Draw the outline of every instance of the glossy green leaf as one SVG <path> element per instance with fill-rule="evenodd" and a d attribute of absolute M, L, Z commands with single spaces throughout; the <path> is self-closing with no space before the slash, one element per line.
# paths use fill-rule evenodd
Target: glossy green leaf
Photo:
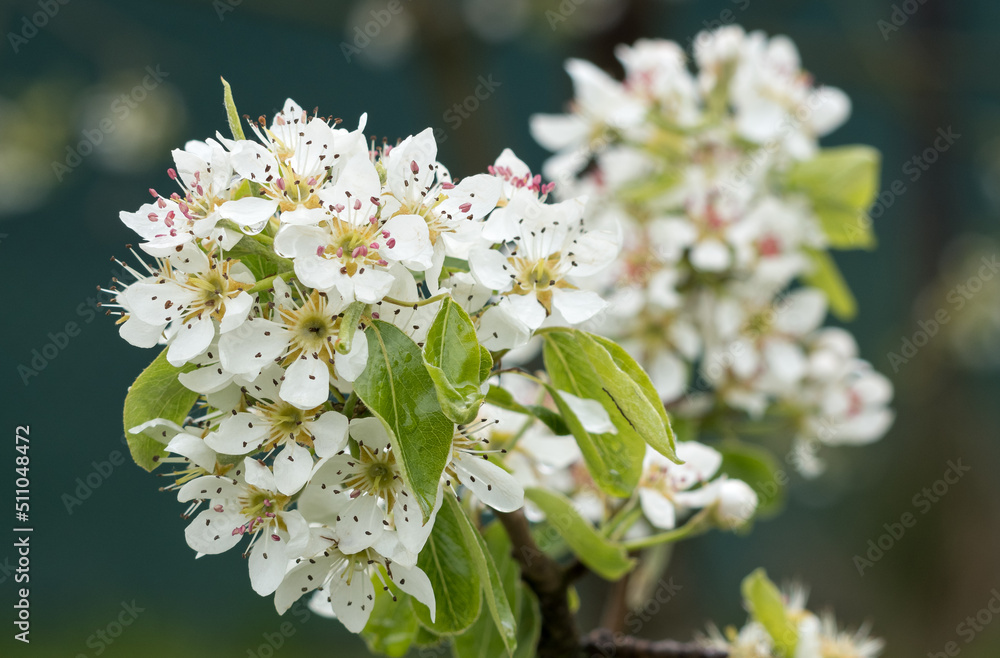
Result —
<path fill-rule="evenodd" d="M 455 498 L 448 496 L 444 504 L 450 506 L 462 529 L 465 544 L 470 547 L 475 564 L 479 574 L 483 597 L 490 613 L 490 617 L 498 633 L 504 653 L 508 656 L 512 655 L 517 641 L 517 629 L 515 616 L 496 565 L 483 537 L 475 528 Z M 484 610 L 481 617 L 486 617 Z M 487 655 L 500 655 L 493 653 Z"/>
<path fill-rule="evenodd" d="M 428 332 L 423 351 L 425 365 L 434 383 L 441 408 L 445 415 L 456 423 L 465 424 L 474 421 L 484 397 L 481 390 L 483 353 L 477 338 L 475 327 L 465 310 L 451 299 L 446 297 Z"/>
<path fill-rule="evenodd" d="M 230 129 L 235 140 L 242 140 L 246 139 L 242 127 L 239 114 L 236 108 L 231 88 L 229 84 L 224 78 L 220 78 L 224 88 L 224 104 Z"/>
<path fill-rule="evenodd" d="M 489 378 L 494 364 L 490 351 L 480 344 L 480 364 L 479 381 L 484 382 Z"/>
<path fill-rule="evenodd" d="M 375 589 L 375 600 L 368 623 L 360 634 L 371 652 L 388 656 L 392 658 L 400 658 L 406 655 L 415 640 L 419 626 L 417 619 L 408 601 L 409 596 L 401 592 L 394 592 L 399 599 L 394 602 L 392 594 L 383 590 L 381 583 L 377 581 Z"/>
<path fill-rule="evenodd" d="M 368 362 L 365 369 L 354 383 L 354 389 L 365 404 L 386 426 L 407 488 L 417 501 L 425 519 L 429 518 L 435 502 L 439 479 L 450 457 L 454 426 L 441 411 L 431 378 L 423 364 L 420 348 L 397 327 L 375 319 L 365 333 L 369 348 Z"/>
<path fill-rule="evenodd" d="M 804 282 L 821 290 L 827 295 L 831 311 L 841 320 L 851 320 L 857 313 L 857 304 L 855 298 L 842 275 L 833 258 L 828 252 L 820 250 L 810 250 L 808 254 L 812 264 L 812 271 L 802 277 Z"/>
<path fill-rule="evenodd" d="M 827 237 L 834 248 L 874 248 L 876 241 L 867 212 L 878 191 L 880 163 L 881 157 L 877 150 L 866 146 L 844 146 L 821 150 L 815 157 L 795 164 L 789 171 L 787 181 L 790 188 L 808 194 L 813 204 L 813 208 Z"/>
<path fill-rule="evenodd" d="M 789 619 L 779 590 L 768 578 L 764 569 L 757 569 L 744 579 L 741 586 L 744 603 L 753 618 L 765 628 L 774 642 L 776 649 L 784 656 L 793 656 L 798 640 L 797 626 Z"/>
<path fill-rule="evenodd" d="M 610 581 L 618 580 L 632 569 L 633 563 L 624 547 L 602 536 L 591 523 L 582 517 L 574 508 L 571 501 L 564 496 L 556 492 L 538 488 L 526 488 L 525 497 L 530 500 L 545 513 L 547 522 L 560 534 L 577 557 L 596 574 Z"/>
<path fill-rule="evenodd" d="M 720 470 L 732 478 L 743 480 L 757 493 L 759 503 L 754 517 L 772 516 L 782 508 L 785 500 L 787 473 L 781 469 L 778 461 L 770 451 L 764 448 L 737 440 L 727 440 L 716 447 L 724 458 Z"/>
<path fill-rule="evenodd" d="M 280 257 L 271 249 L 249 236 L 244 236 L 233 248 L 228 251 L 227 256 L 237 259 L 249 268 L 258 282 L 274 275 L 292 271 L 293 265 L 291 260 Z M 227 219 L 220 223 L 228 222 L 232 230 L 239 231 L 238 227 Z"/>
<path fill-rule="evenodd" d="M 556 388 L 580 398 L 594 400 L 604 408 L 616 429 L 615 433 L 596 433 L 586 430 L 559 395 L 554 395 L 553 399 L 580 447 L 589 471 L 598 485 L 609 494 L 625 498 L 631 495 L 640 478 L 646 442 L 675 460 L 671 435 L 656 406 L 651 404 L 640 386 L 616 364 L 608 351 L 585 333 L 572 330 L 556 330 L 544 333 L 543 355 L 546 368 Z"/>
<path fill-rule="evenodd" d="M 477 553 L 482 554 L 477 544 L 467 540 L 464 525 L 468 522 L 463 511 L 457 506 L 445 502 L 438 511 L 430 537 L 418 557 L 418 566 L 428 575 L 435 595 L 436 615 L 432 623 L 427 607 L 416 602 L 411 606 L 421 624 L 438 635 L 451 635 L 459 633 L 472 625 L 479 616 L 482 602 L 480 570 L 477 564 Z"/>
<path fill-rule="evenodd" d="M 144 434 L 133 434 L 128 430 L 152 419 L 161 418 L 182 424 L 200 395 L 183 386 L 178 379 L 178 373 L 194 370 L 194 366 L 189 364 L 182 368 L 173 367 L 166 358 L 165 348 L 136 379 L 129 389 L 124 404 L 123 422 L 129 448 L 134 461 L 147 471 L 152 471 L 158 464 L 158 459 L 166 455 L 164 444 Z"/>
<path fill-rule="evenodd" d="M 598 335 L 577 332 L 578 340 L 584 347 L 587 354 L 593 359 L 595 367 L 604 380 L 606 390 L 615 401 L 618 409 L 649 445 L 668 458 L 677 461 L 675 450 L 676 439 L 663 403 L 648 375 L 636 361 L 619 344 Z"/>

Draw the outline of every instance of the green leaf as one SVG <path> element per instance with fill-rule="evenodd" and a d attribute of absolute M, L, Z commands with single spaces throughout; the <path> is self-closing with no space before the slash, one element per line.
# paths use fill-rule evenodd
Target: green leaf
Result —
<path fill-rule="evenodd" d="M 877 150 L 866 146 L 844 146 L 821 150 L 814 158 L 796 164 L 789 171 L 787 181 L 790 188 L 808 194 L 813 204 L 813 208 L 833 248 L 874 248 L 876 241 L 867 212 L 878 191 L 881 155 Z"/>
<path fill-rule="evenodd" d="M 407 487 L 418 503 L 425 519 L 430 518 L 435 502 L 440 477 L 450 458 L 454 427 L 440 409 L 432 380 L 423 364 L 421 351 L 413 341 L 394 325 L 375 319 L 365 333 L 369 347 L 368 361 L 365 369 L 354 383 L 354 389 L 365 404 L 386 426 Z"/>
<path fill-rule="evenodd" d="M 755 620 L 763 626 L 771 637 L 780 655 L 792 657 L 798 641 L 797 627 L 788 616 L 779 590 L 768 578 L 764 569 L 757 569 L 743 580 L 741 589 L 745 605 Z"/>
<path fill-rule="evenodd" d="M 258 282 L 274 275 L 293 271 L 293 262 L 279 256 L 270 248 L 262 244 L 250 236 L 245 235 L 234 247 L 227 252 L 227 256 L 237 259 L 249 268 Z M 228 222 L 231 229 L 240 232 L 239 228 L 233 223 L 228 220 L 223 220 L 220 224 Z"/>
<path fill-rule="evenodd" d="M 787 474 L 780 467 L 778 462 L 770 451 L 764 448 L 737 440 L 727 440 L 717 447 L 723 458 L 720 470 L 732 478 L 743 480 L 757 493 L 759 503 L 754 517 L 775 515 L 782 508 L 785 500 L 785 490 L 784 486 L 787 482 Z"/>
<path fill-rule="evenodd" d="M 811 272 L 803 276 L 804 282 L 821 290 L 827 295 L 831 311 L 841 320 L 851 320 L 857 313 L 857 303 L 851 291 L 832 257 L 828 252 L 820 250 L 809 250 L 808 254 L 813 267 Z"/>
<path fill-rule="evenodd" d="M 483 355 L 482 348 L 477 339 L 475 327 L 465 310 L 450 298 L 445 298 L 437 315 L 430 328 L 424 344 L 423 356 L 425 365 L 433 381 L 441 408 L 445 415 L 456 423 L 463 424 L 471 423 L 475 418 L 485 395 L 481 392 Z"/>
<path fill-rule="evenodd" d="M 485 382 L 489 377 L 494 364 L 490 351 L 480 344 L 480 365 L 479 378 L 480 382 Z"/>
<path fill-rule="evenodd" d="M 246 140 L 242 127 L 239 114 L 236 108 L 231 88 L 229 84 L 224 78 L 220 78 L 224 87 L 224 104 L 230 129 L 235 140 Z"/>
<path fill-rule="evenodd" d="M 631 570 L 634 562 L 628 556 L 624 547 L 602 536 L 589 521 L 585 520 L 575 509 L 569 499 L 559 493 L 538 488 L 527 488 L 524 495 L 544 512 L 547 520 L 565 540 L 577 557 L 596 574 L 610 581 L 616 581 Z"/>
<path fill-rule="evenodd" d="M 411 605 L 404 600 L 409 596 L 401 592 L 394 592 L 399 600 L 393 601 L 393 595 L 383 590 L 380 582 L 376 582 L 374 603 L 369 621 L 360 634 L 371 652 L 381 654 L 395 658 L 400 658 L 406 655 L 415 640 L 419 626 Z"/>
<path fill-rule="evenodd" d="M 500 574 L 483 537 L 474 527 L 454 497 L 448 496 L 444 505 L 451 506 L 453 513 L 459 521 L 466 546 L 478 548 L 471 551 L 482 584 L 482 595 L 485 600 L 495 627 L 499 634 L 504 654 L 512 656 L 517 640 L 517 626 L 511 604 L 504 587 Z M 485 655 L 495 656 L 500 654 L 493 652 Z"/>
<path fill-rule="evenodd" d="M 589 470 L 598 485 L 606 492 L 619 497 L 629 497 L 637 484 L 641 473 L 646 443 L 676 462 L 674 439 L 665 411 L 648 378 L 627 354 L 619 348 L 612 353 L 604 344 L 585 332 L 557 329 L 544 333 L 543 357 L 546 367 L 556 387 L 577 397 L 596 401 L 605 409 L 616 429 L 616 433 L 595 434 L 586 430 L 559 395 L 553 396 L 559 410 L 580 446 Z"/>
<path fill-rule="evenodd" d="M 459 633 L 472 625 L 479 616 L 482 602 L 480 570 L 477 564 L 476 553 L 480 552 L 476 543 L 467 540 L 463 524 L 468 524 L 468 519 L 460 519 L 466 515 L 457 505 L 444 503 L 438 512 L 430 537 L 418 556 L 418 565 L 429 577 L 435 595 L 436 609 L 435 621 L 431 621 L 429 612 L 424 605 L 417 603 L 411 605 L 420 623 L 438 635 L 451 635 Z"/>
<path fill-rule="evenodd" d="M 182 368 L 173 367 L 166 358 L 165 348 L 136 379 L 129 389 L 125 399 L 123 419 L 128 445 L 134 461 L 147 471 L 152 471 L 158 464 L 158 459 L 166 455 L 164 444 L 144 434 L 131 434 L 130 429 L 152 419 L 161 418 L 182 424 L 200 395 L 183 386 L 178 379 L 178 373 L 193 370 L 195 366 L 190 364 Z"/>
<path fill-rule="evenodd" d="M 609 364 L 600 350 L 585 341 L 586 352 L 593 357 L 598 371 L 607 381 L 609 390 L 619 407 L 633 423 L 641 421 L 643 425 L 636 427 L 648 444 L 666 457 L 678 462 L 675 451 L 676 439 L 663 403 L 648 375 L 642 368 L 621 346 L 607 338 L 578 331 L 579 336 L 588 338 L 604 349 L 613 362 Z M 635 398 L 636 388 L 643 398 Z M 657 415 L 654 419 L 649 413 L 650 409 Z"/>

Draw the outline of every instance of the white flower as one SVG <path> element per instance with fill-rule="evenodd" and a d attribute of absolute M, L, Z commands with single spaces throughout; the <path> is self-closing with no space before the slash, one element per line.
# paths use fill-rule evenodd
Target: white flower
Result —
<path fill-rule="evenodd" d="M 470 252 L 470 271 L 480 284 L 503 295 L 501 302 L 485 312 L 480 320 L 479 335 L 483 344 L 491 350 L 506 349 L 520 345 L 552 315 L 556 324 L 578 324 L 592 318 L 607 305 L 594 291 L 578 289 L 572 282 L 573 277 L 593 274 L 609 264 L 617 256 L 619 241 L 616 235 L 605 232 L 583 230 L 581 219 L 584 204 L 580 199 L 551 205 L 538 203 L 535 217 L 526 217 L 519 224 L 515 235 L 516 245 L 506 253 L 493 249 L 477 248 Z"/>
<path fill-rule="evenodd" d="M 470 489 L 481 502 L 501 512 L 511 512 L 521 508 L 524 503 L 524 492 L 522 487 L 514 476 L 503 468 L 489 459 L 490 454 L 507 452 L 502 450 L 486 450 L 485 445 L 489 444 L 489 440 L 477 437 L 477 433 L 497 423 L 485 419 L 481 422 L 470 426 L 459 426 L 454 433 L 451 459 L 445 473 L 454 477 L 463 485 Z"/>
<path fill-rule="evenodd" d="M 387 219 L 382 217 L 381 182 L 374 164 L 366 155 L 356 157 L 347 165 L 336 183 L 317 192 L 323 203 L 321 217 L 310 217 L 310 225 L 284 224 L 275 238 L 274 247 L 278 254 L 294 260 L 296 278 L 305 285 L 323 291 L 337 290 L 346 302 L 358 301 L 374 303 L 382 299 L 393 285 L 393 277 L 388 270 L 391 263 L 417 258 L 432 251 L 427 223 L 420 215 L 400 214 Z"/>
<path fill-rule="evenodd" d="M 586 166 L 591 150 L 600 150 L 610 131 L 627 131 L 637 129 L 645 117 L 647 107 L 643 100 L 630 94 L 623 86 L 591 63 L 571 58 L 566 64 L 566 69 L 573 82 L 575 94 L 574 113 L 565 115 L 538 114 L 531 117 L 530 127 L 532 135 L 543 147 L 559 153 L 545 163 L 544 172 L 549 179 L 556 180 L 575 175 Z"/>
<path fill-rule="evenodd" d="M 223 334 L 218 343 L 223 370 L 255 378 L 262 368 L 274 360 L 286 368 L 280 385 L 279 394 L 282 399 L 301 409 L 313 409 L 328 399 L 330 385 L 337 376 L 346 381 L 354 381 L 364 369 L 368 356 L 367 341 L 361 331 L 356 331 L 349 353 L 343 354 L 336 350 L 343 330 L 341 313 L 347 306 L 336 296 L 313 291 L 299 303 L 295 302 L 288 286 L 276 279 L 274 284 L 275 306 L 270 318 L 251 318 L 237 330 Z"/>
<path fill-rule="evenodd" d="M 357 130 L 352 132 L 331 127 L 326 121 L 318 117 L 311 118 L 292 100 L 288 99 L 283 110 L 276 115 L 269 130 L 250 124 L 264 145 L 248 140 L 233 143 L 232 167 L 245 179 L 255 183 L 263 196 L 254 198 L 254 205 L 247 209 L 259 219 L 265 219 L 280 210 L 280 223 L 315 224 L 323 218 L 322 203 L 318 193 L 323 186 L 338 179 L 342 169 L 347 167 L 346 163 L 363 154 L 367 157 L 367 147 L 362 132 L 367 118 L 363 116 Z"/>
<path fill-rule="evenodd" d="M 382 587 L 387 587 L 386 578 L 427 607 L 433 621 L 436 611 L 435 596 L 430 582 L 425 573 L 415 565 L 407 566 L 382 555 L 370 547 L 357 551 L 346 551 L 339 542 L 335 530 L 323 526 L 312 529 L 313 535 L 320 548 L 310 557 L 297 559 L 275 592 L 275 607 L 281 615 L 304 594 L 315 590 L 323 598 L 319 601 L 352 632 L 357 633 L 364 629 L 373 610 L 375 592 L 373 578 L 378 578 Z"/>
<path fill-rule="evenodd" d="M 144 279 L 131 285 L 122 293 L 125 302 L 135 316 L 148 325 L 162 327 L 174 322 L 175 331 L 170 338 L 167 359 L 172 365 L 181 366 L 206 351 L 218 334 L 233 330 L 245 321 L 255 301 L 245 290 L 253 286 L 255 280 L 248 267 L 235 260 L 218 260 L 190 244 L 167 260 L 163 261 L 165 265 L 155 280 Z"/>
<path fill-rule="evenodd" d="M 310 521 L 336 526 L 340 549 L 348 553 L 354 553 L 379 544 L 383 534 L 393 529 L 404 549 L 415 555 L 424 546 L 433 526 L 433 516 L 425 523 L 420 509 L 404 485 L 401 471 L 387 433 L 380 420 L 371 417 L 351 420 L 349 428 L 350 435 L 358 442 L 358 458 L 345 451 L 319 462 L 299 501 L 299 508 Z M 435 511 L 440 506 L 440 490 Z"/>
<path fill-rule="evenodd" d="M 296 557 L 307 544 L 309 536 L 307 523 L 298 511 L 286 509 L 290 498 L 277 492 L 274 476 L 266 466 L 249 457 L 235 473 L 235 477 L 207 476 L 192 480 L 179 489 L 178 501 L 208 500 L 209 507 L 198 514 L 186 529 L 185 536 L 190 547 L 200 553 L 215 554 L 224 552 L 238 544 L 244 535 L 250 535 L 249 566 L 252 587 L 261 595 L 271 594 L 283 580 L 288 561 Z"/>
<path fill-rule="evenodd" d="M 321 458 L 329 457 L 343 449 L 347 442 L 348 419 L 338 412 L 319 408 L 304 411 L 278 398 L 271 404 L 260 402 L 243 412 L 235 411 L 221 422 L 217 430 L 206 435 L 205 442 L 214 450 L 223 454 L 242 455 L 281 448 L 274 457 L 273 470 L 277 490 L 286 495 L 294 495 L 305 485 L 312 473 L 314 464 L 310 448 Z"/>
<path fill-rule="evenodd" d="M 722 463 L 722 456 L 715 450 L 699 443 L 689 441 L 678 443 L 676 453 L 686 463 L 678 465 L 651 448 L 647 447 L 642 476 L 638 488 L 640 504 L 646 518 L 657 528 L 669 530 L 675 527 L 679 511 L 709 505 L 715 496 L 705 494 L 701 490 L 687 491 L 696 485 L 707 482 L 716 472 Z"/>

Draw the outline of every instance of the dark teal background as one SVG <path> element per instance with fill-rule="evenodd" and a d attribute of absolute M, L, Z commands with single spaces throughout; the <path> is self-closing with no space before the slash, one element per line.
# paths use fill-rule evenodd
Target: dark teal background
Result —
<path fill-rule="evenodd" d="M 157 480 L 122 458 L 120 411 L 127 385 L 155 354 L 121 342 L 110 318 L 91 313 L 88 303 L 116 271 L 110 255 L 124 256 L 132 234 L 117 220 L 120 209 L 133 210 L 148 199 L 147 187 L 169 190 L 169 149 L 226 130 L 219 75 L 230 80 L 241 112 L 271 115 L 287 97 L 352 124 L 368 111 L 368 133 L 393 140 L 432 126 L 441 129 L 440 159 L 458 176 L 482 171 L 508 145 L 537 170 L 546 155 L 527 134 L 530 113 L 559 111 L 572 92 L 561 62 L 568 56 L 586 57 L 616 71 L 612 45 L 645 36 L 687 40 L 706 24 L 731 15 L 748 28 L 790 35 L 817 80 L 843 88 L 855 104 L 852 117 L 825 142 L 873 144 L 884 153 L 883 188 L 902 178 L 907 188 L 875 222 L 879 250 L 837 255 L 861 306 L 851 325 L 865 357 L 895 380 L 898 421 L 881 444 L 831 453 L 831 474 L 811 483 L 795 477 L 789 507 L 779 519 L 759 523 L 747 538 L 713 533 L 678 548 L 670 573 L 681 590 L 641 631 L 648 636 L 687 639 L 708 620 L 740 624 L 739 579 L 761 565 L 777 580 L 799 577 L 812 585 L 812 608 L 831 606 L 852 626 L 869 619 L 889 644 L 887 656 L 924 656 L 955 640 L 965 657 L 1000 656 L 1000 619 L 966 643 L 957 625 L 986 606 L 1000 584 L 1000 499 L 997 372 L 958 370 L 938 339 L 894 374 L 886 356 L 928 316 L 914 310 L 919 293 L 936 277 L 946 244 L 963 233 L 997 235 L 1000 146 L 1000 4 L 990 0 L 954 2 L 929 0 L 885 40 L 876 21 L 891 19 L 892 3 L 865 0 L 630 2 L 620 20 L 596 35 L 573 36 L 574 13 L 553 32 L 539 8 L 519 38 L 487 44 L 462 24 L 456 0 L 403 2 L 414 29 L 412 48 L 386 68 L 344 59 L 340 46 L 355 28 L 341 2 L 244 2 L 219 18 L 211 2 L 126 2 L 71 0 L 16 55 L 7 37 L 0 46 L 0 96 L 14 100 L 39 81 L 54 81 L 64 98 L 47 105 L 39 134 L 11 136 L 0 124 L 0 149 L 15 139 L 38 146 L 56 139 L 55 158 L 97 125 L 82 118 L 79 102 L 84 90 L 125 72 L 160 66 L 169 85 L 149 94 L 176 94 L 186 110 L 171 139 L 153 150 L 148 166 L 112 173 L 93 156 L 38 196 L 33 209 L 0 216 L 2 431 L 0 474 L 0 526 L 12 527 L 14 426 L 31 425 L 32 535 L 30 647 L 10 642 L 14 583 L 0 568 L 0 616 L 5 656 L 98 656 L 99 641 L 88 638 L 132 602 L 144 610 L 100 656 L 247 656 L 286 621 L 286 640 L 275 656 L 364 656 L 364 645 L 335 622 L 275 616 L 272 603 L 250 591 L 245 562 L 235 553 L 196 560 L 184 541 L 181 507 Z M 861 577 L 852 558 L 914 506 L 911 498 L 960 458 L 973 468 Z M 932 144 L 938 129 L 951 126 L 962 137 L 916 182 L 908 180 L 903 163 Z M 18 371 L 70 321 L 80 330 L 26 385 Z M 448 109 L 474 92 L 480 75 L 501 83 L 458 127 Z M 5 0 L 0 4 L 0 32 L 20 31 L 23 17 L 39 10 L 36 2 Z M 603 595 L 597 580 L 581 584 L 584 624 L 595 624 Z M 68 514 L 65 502 L 88 477 L 98 486 Z M 948 304 L 931 296 L 931 309 Z"/>

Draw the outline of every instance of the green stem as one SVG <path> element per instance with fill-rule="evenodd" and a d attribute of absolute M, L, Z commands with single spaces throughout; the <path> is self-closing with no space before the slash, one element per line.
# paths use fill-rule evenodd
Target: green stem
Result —
<path fill-rule="evenodd" d="M 352 419 L 354 414 L 354 410 L 359 399 L 357 395 L 356 391 L 352 390 L 344 405 L 343 413 L 348 419 Z"/>
<path fill-rule="evenodd" d="M 629 551 L 637 550 L 665 543 L 671 543 L 697 536 L 706 532 L 712 527 L 709 518 L 713 508 L 711 506 L 704 509 L 692 518 L 683 526 L 674 530 L 621 543 Z"/>
<path fill-rule="evenodd" d="M 449 296 L 449 293 L 442 293 L 432 297 L 412 302 L 401 301 L 391 297 L 383 297 L 382 301 L 388 303 L 403 307 L 415 307 L 427 305 L 444 299 Z"/>
<path fill-rule="evenodd" d="M 280 278 L 285 281 L 289 280 L 294 274 L 293 270 L 271 276 L 258 282 L 252 287 L 246 290 L 247 293 L 253 294 L 262 292 L 270 289 L 273 285 L 275 280 Z"/>
<path fill-rule="evenodd" d="M 614 514 L 604 525 L 602 531 L 605 536 L 611 538 L 620 537 L 639 517 L 632 512 L 637 511 L 638 499 L 638 495 L 633 495 L 628 501 L 617 510 Z"/>

